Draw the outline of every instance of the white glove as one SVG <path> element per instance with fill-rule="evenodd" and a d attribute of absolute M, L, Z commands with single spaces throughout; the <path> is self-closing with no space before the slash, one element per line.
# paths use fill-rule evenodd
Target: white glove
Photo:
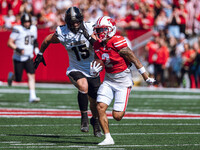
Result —
<path fill-rule="evenodd" d="M 37 46 L 34 50 L 36 56 L 40 51 L 38 47 Z"/>
<path fill-rule="evenodd" d="M 146 81 L 148 84 L 152 84 L 157 81 L 153 78 L 148 77 L 148 79 L 146 79 Z"/>
<path fill-rule="evenodd" d="M 97 76 L 100 74 L 98 73 L 102 71 L 102 65 L 101 67 L 99 62 L 96 66 L 96 61 L 94 61 L 90 63 L 90 75 L 93 76 Z"/>

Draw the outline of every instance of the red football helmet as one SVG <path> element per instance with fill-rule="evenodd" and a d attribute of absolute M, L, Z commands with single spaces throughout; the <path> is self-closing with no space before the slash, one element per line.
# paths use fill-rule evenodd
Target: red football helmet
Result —
<path fill-rule="evenodd" d="M 100 17 L 97 21 L 94 27 L 94 34 L 95 34 L 97 39 L 101 42 L 101 41 L 105 41 L 106 39 L 110 38 L 116 34 L 116 28 L 115 24 L 116 25 L 115 21 L 111 18 L 107 16 L 103 16 L 105 17 Z"/>

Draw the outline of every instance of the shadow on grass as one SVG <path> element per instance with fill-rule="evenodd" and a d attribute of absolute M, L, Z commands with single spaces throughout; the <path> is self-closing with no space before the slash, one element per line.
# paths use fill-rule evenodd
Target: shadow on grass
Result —
<path fill-rule="evenodd" d="M 54 138 L 62 140 L 60 139 L 63 138 L 61 139 L 65 141 L 47 140 L 40 141 L 42 140 L 38 141 L 40 142 L 56 143 L 77 144 L 84 144 L 82 145 L 89 144 L 98 144 L 98 142 L 91 142 L 93 141 L 89 142 L 88 143 L 87 138 L 91 138 L 91 136 L 87 135 L 89 136 L 82 136 L 84 137 L 76 136 L 64 136 L 50 135 L 46 135 L 30 134 L 7 134 L 7 136 L 14 136 L 29 137 L 35 137 L 50 138 Z"/>

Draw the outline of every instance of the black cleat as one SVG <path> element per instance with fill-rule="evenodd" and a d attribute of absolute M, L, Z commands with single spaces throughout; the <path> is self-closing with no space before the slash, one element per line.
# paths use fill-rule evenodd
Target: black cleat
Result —
<path fill-rule="evenodd" d="M 99 121 L 99 120 L 92 117 L 90 120 L 90 124 L 93 126 L 93 130 L 94 136 L 99 137 L 101 137 L 103 134 L 101 132 Z"/>
<path fill-rule="evenodd" d="M 13 77 L 13 73 L 11 72 L 9 72 L 7 82 L 8 82 L 8 86 L 12 86 Z"/>
<path fill-rule="evenodd" d="M 89 132 L 89 128 L 88 117 L 87 112 L 85 113 L 81 113 L 81 131 L 84 132 Z"/>

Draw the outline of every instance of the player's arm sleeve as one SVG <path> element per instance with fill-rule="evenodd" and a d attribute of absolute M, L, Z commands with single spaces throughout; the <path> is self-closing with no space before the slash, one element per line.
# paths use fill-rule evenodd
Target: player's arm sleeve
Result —
<path fill-rule="evenodd" d="M 90 23 L 92 22 L 83 24 L 84 27 L 82 27 L 86 29 L 84 30 L 83 28 L 83 34 L 88 41 L 89 41 L 92 46 L 93 46 L 96 41 L 96 39 L 93 33 L 93 27 L 94 23 Z"/>
<path fill-rule="evenodd" d="M 34 51 L 36 55 L 40 52 L 39 48 L 37 47 L 39 47 L 37 39 L 34 40 L 34 46 L 33 44 L 34 48 Z"/>
<path fill-rule="evenodd" d="M 16 40 L 20 33 L 20 30 L 16 27 L 14 26 L 10 35 L 10 38 L 14 40 Z"/>
<path fill-rule="evenodd" d="M 34 42 L 34 48 L 39 47 L 37 39 L 35 39 Z"/>
<path fill-rule="evenodd" d="M 64 37 L 62 33 L 62 29 L 60 29 L 64 26 L 58 26 L 56 29 L 55 33 L 54 34 L 56 38 L 57 36 L 57 38 L 60 42 L 64 41 Z"/>
<path fill-rule="evenodd" d="M 16 43 L 15 45 L 15 41 L 18 37 L 20 33 L 20 29 L 15 26 L 14 26 L 10 35 L 7 43 L 8 47 L 9 47 L 14 50 L 17 48 Z"/>
<path fill-rule="evenodd" d="M 124 48 L 128 47 L 128 46 L 127 42 L 125 38 L 121 36 L 119 36 L 115 37 L 115 40 L 113 41 L 113 45 L 117 51 L 118 51 Z"/>

